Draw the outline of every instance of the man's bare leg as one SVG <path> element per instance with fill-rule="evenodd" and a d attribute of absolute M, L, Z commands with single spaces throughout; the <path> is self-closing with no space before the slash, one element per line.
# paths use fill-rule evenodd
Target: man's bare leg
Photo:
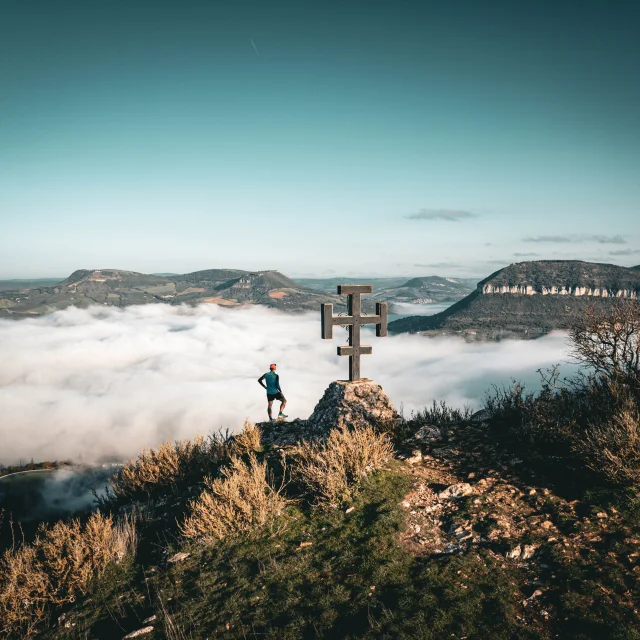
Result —
<path fill-rule="evenodd" d="M 270 421 L 272 418 L 272 409 L 273 401 L 268 401 L 268 414 Z"/>
<path fill-rule="evenodd" d="M 281 401 L 280 410 L 279 408 L 279 413 L 283 413 L 286 406 L 287 400 L 286 402 L 286 398 L 285 400 Z"/>

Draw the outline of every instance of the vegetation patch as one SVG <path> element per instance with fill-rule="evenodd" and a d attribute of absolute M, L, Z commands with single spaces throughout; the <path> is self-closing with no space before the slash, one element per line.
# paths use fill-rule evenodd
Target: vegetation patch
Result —
<path fill-rule="evenodd" d="M 288 500 L 282 495 L 283 486 L 276 488 L 269 474 L 266 462 L 259 462 L 254 454 L 250 454 L 248 464 L 235 456 L 231 458 L 230 466 L 222 470 L 222 478 L 214 480 L 205 479 L 205 489 L 198 498 L 190 503 L 190 513 L 181 528 L 184 537 L 200 539 L 211 542 L 231 537 L 256 534 L 282 514 Z"/>
<path fill-rule="evenodd" d="M 291 450 L 293 476 L 305 486 L 310 494 L 318 501 L 336 505 L 350 501 L 361 480 L 368 475 L 381 468 L 393 455 L 393 448 L 387 435 L 370 426 L 351 428 L 345 427 L 331 430 L 325 442 L 318 441 L 304 442 Z"/>

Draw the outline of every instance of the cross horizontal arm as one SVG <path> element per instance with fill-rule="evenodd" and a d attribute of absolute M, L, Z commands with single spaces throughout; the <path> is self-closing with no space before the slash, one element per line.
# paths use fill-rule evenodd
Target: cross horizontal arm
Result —
<path fill-rule="evenodd" d="M 361 285 L 353 284 L 351 285 L 338 285 L 337 290 L 338 295 L 352 294 L 372 294 L 372 285 Z"/>
<path fill-rule="evenodd" d="M 342 356 L 354 356 L 354 348 L 350 346 L 337 346 L 337 355 Z M 372 347 L 368 345 L 360 345 L 359 350 L 360 355 L 372 355 Z"/>
<path fill-rule="evenodd" d="M 377 315 L 364 315 L 359 317 L 359 322 L 361 325 L 370 324 L 379 324 L 381 321 L 381 317 Z M 332 320 L 333 325 L 349 325 L 354 324 L 354 316 L 334 316 Z"/>

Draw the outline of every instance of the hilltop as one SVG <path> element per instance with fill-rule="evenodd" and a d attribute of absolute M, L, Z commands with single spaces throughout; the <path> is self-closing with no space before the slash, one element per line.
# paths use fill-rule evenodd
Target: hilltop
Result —
<path fill-rule="evenodd" d="M 640 271 L 609 264 L 590 263 L 579 261 L 535 261 L 513 264 L 492 274 L 480 282 L 473 292 L 441 313 L 431 316 L 417 316 L 401 319 L 390 324 L 390 332 L 415 332 L 428 331 L 462 334 L 468 337 L 496 339 L 507 337 L 535 338 L 555 329 L 567 329 L 573 319 L 581 316 L 589 305 L 608 306 L 613 298 L 637 299 L 640 289 Z"/>

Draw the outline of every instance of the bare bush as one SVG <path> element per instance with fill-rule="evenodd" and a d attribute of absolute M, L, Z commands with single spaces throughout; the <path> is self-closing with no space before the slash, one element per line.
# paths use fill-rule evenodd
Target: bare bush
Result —
<path fill-rule="evenodd" d="M 0 629 L 9 630 L 15 634 L 18 630 L 23 638 L 32 637 L 37 627 L 46 617 L 49 606 L 72 602 L 81 594 L 86 594 L 93 580 L 99 578 L 110 564 L 117 563 L 134 554 L 137 542 L 135 522 L 128 518 L 115 525 L 112 517 L 94 512 L 85 524 L 76 519 L 66 522 L 59 522 L 50 527 L 42 526 L 33 544 L 23 546 L 5 553 L 0 563 Z"/>
<path fill-rule="evenodd" d="M 100 577 L 112 562 L 119 563 L 127 556 L 134 553 L 137 543 L 135 523 L 131 519 L 127 519 L 118 524 L 114 524 L 112 516 L 105 516 L 95 512 L 83 526 L 76 518 L 66 522 L 59 522 L 48 528 L 42 528 L 34 545 L 39 553 L 48 575 L 55 586 L 50 598 L 56 603 L 71 602 L 80 594 L 86 593 L 92 580 Z"/>
<path fill-rule="evenodd" d="M 249 421 L 245 421 L 243 431 L 235 435 L 231 440 L 230 448 L 233 454 L 238 455 L 254 453 L 261 450 L 261 433 L 259 428 Z"/>
<path fill-rule="evenodd" d="M 52 587 L 48 576 L 37 557 L 36 549 L 31 546 L 22 546 L 16 549 L 7 551 L 0 561 L 0 637 L 19 637 L 30 638 L 35 636 L 38 626 L 45 620 Z"/>
<path fill-rule="evenodd" d="M 163 491 L 170 486 L 174 488 L 180 483 L 192 479 L 199 481 L 207 474 L 211 473 L 221 464 L 227 462 L 230 454 L 229 439 L 226 435 L 216 434 L 207 439 L 197 435 L 193 440 L 167 441 L 156 449 L 143 450 L 136 459 L 131 461 L 109 481 L 111 491 L 117 498 L 132 499 L 151 496 Z"/>
<path fill-rule="evenodd" d="M 570 329 L 571 352 L 575 359 L 598 374 L 612 380 L 623 379 L 638 384 L 640 380 L 640 302 L 633 300 L 620 300 L 605 308 L 595 306 L 588 308 L 583 317 L 573 323 Z"/>
<path fill-rule="evenodd" d="M 589 426 L 584 435 L 577 439 L 577 447 L 581 452 L 588 466 L 594 470 L 601 473 L 614 482 L 627 485 L 637 485 L 640 481 L 640 413 L 637 403 L 629 397 L 623 407 L 607 421 Z"/>
<path fill-rule="evenodd" d="M 331 430 L 325 442 L 304 442 L 293 449 L 291 454 L 294 462 L 292 469 L 293 475 L 315 495 L 318 501 L 336 504 L 351 500 L 354 489 L 362 478 L 380 468 L 393 454 L 393 448 L 387 434 L 380 433 L 371 426 L 349 429 L 344 427 Z"/>
<path fill-rule="evenodd" d="M 197 499 L 191 501 L 189 505 L 191 512 L 181 527 L 182 533 L 188 538 L 198 538 L 207 541 L 213 541 L 240 535 L 251 535 L 257 533 L 281 514 L 289 501 L 283 495 L 283 487 L 275 488 L 273 480 L 269 475 L 266 462 L 258 462 L 254 454 L 250 454 L 248 465 L 236 456 L 232 457 L 230 466 L 222 470 L 223 477 L 213 480 L 209 478 L 205 479 L 205 489 Z"/>

